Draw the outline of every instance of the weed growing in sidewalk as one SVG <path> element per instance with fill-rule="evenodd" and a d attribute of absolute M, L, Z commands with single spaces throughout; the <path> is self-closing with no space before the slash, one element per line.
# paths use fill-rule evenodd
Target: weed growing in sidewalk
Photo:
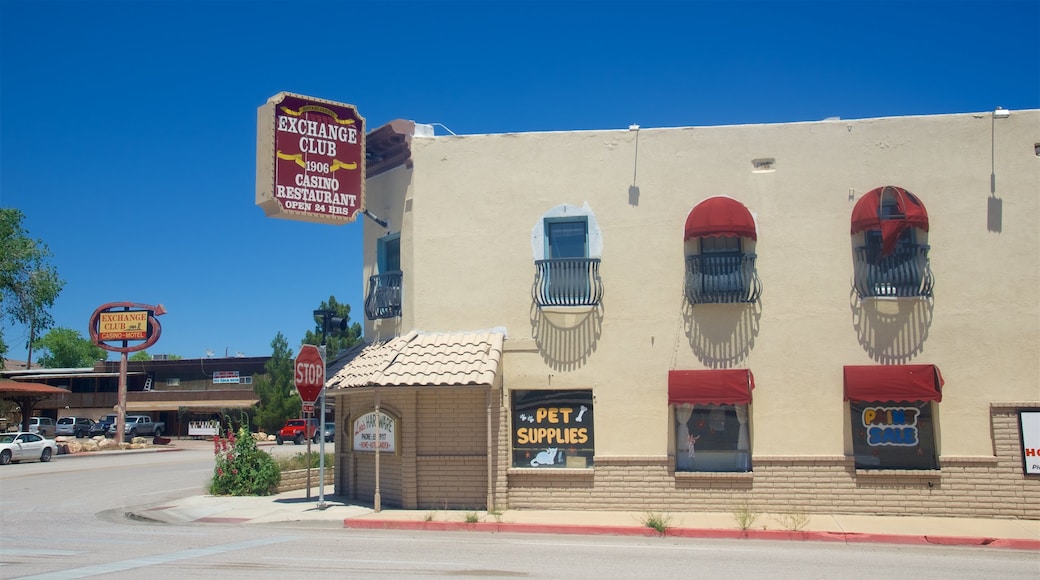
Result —
<path fill-rule="evenodd" d="M 810 520 L 810 515 L 800 510 L 798 510 L 790 513 L 777 514 L 771 517 L 784 529 L 790 531 L 799 531 L 805 528 L 808 524 Z"/>
<path fill-rule="evenodd" d="M 434 520 L 436 513 L 432 511 L 431 512 L 427 512 L 424 514 L 423 521 L 426 522 L 431 522 Z"/>
<path fill-rule="evenodd" d="M 732 514 L 740 530 L 745 531 L 751 528 L 758 516 L 746 499 L 742 503 L 738 504 L 733 510 Z"/>
<path fill-rule="evenodd" d="M 475 512 L 466 512 L 464 517 L 464 521 L 471 524 L 479 522 L 479 515 Z"/>
<path fill-rule="evenodd" d="M 665 514 L 658 512 L 646 512 L 642 520 L 643 525 L 654 530 L 661 535 L 665 535 L 671 523 L 671 517 Z"/>

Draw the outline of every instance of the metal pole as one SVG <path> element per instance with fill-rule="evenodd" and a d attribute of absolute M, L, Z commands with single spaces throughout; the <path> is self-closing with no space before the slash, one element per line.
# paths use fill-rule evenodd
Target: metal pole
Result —
<path fill-rule="evenodd" d="M 380 458 L 381 436 L 380 404 L 378 387 L 375 390 L 375 402 L 374 406 L 376 434 L 375 455 L 375 472 L 374 511 L 378 514 L 381 510 L 380 481 Z"/>
<path fill-rule="evenodd" d="M 307 450 L 306 454 L 308 459 L 307 464 L 307 480 L 306 485 L 307 487 L 306 496 L 307 501 L 311 498 L 311 449 L 312 437 L 307 435 Z M 303 413 L 305 422 L 304 431 L 305 437 L 307 434 L 307 430 L 310 424 L 309 420 L 310 420 L 312 413 Z"/>
<path fill-rule="evenodd" d="M 320 455 L 319 462 L 319 500 L 317 505 L 318 509 L 324 510 L 327 506 L 325 502 L 324 495 L 325 465 L 325 439 L 324 432 L 326 411 L 325 396 L 326 393 L 324 383 L 319 395 L 321 399 L 319 430 L 320 436 L 319 451 Z M 326 360 L 326 349 L 323 332 L 323 344 L 318 348 L 322 359 L 323 366 L 327 365 Z"/>
<path fill-rule="evenodd" d="M 127 396 L 127 372 L 128 358 L 126 350 L 121 353 L 119 372 L 117 416 L 117 429 L 116 433 L 117 441 L 121 446 L 124 441 L 125 435 L 125 427 Z M 126 347 L 127 342 L 123 341 L 123 346 Z"/>

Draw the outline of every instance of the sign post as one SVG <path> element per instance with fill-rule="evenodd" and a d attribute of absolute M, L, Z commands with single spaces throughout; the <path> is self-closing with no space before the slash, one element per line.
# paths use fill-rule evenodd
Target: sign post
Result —
<path fill-rule="evenodd" d="M 124 441 L 125 431 L 128 353 L 142 351 L 156 343 L 161 334 L 161 326 L 156 317 L 167 313 L 162 304 L 155 306 L 130 302 L 114 302 L 105 304 L 97 308 L 92 315 L 89 324 L 89 331 L 92 342 L 104 350 L 121 353 L 120 359 L 116 423 L 117 425 L 116 439 L 121 445 Z M 122 346 L 108 345 L 109 341 L 121 342 Z M 130 346 L 128 341 L 144 341 L 143 343 Z"/>
<path fill-rule="evenodd" d="M 309 406 L 311 415 L 313 415 L 314 405 L 318 397 L 322 395 L 324 388 L 326 371 L 324 358 L 318 347 L 305 343 L 301 348 L 295 360 L 294 367 L 294 384 L 305 407 Z M 310 499 L 311 479 L 311 469 L 308 462 L 306 499 Z M 320 419 L 318 432 L 322 442 L 322 450 L 324 441 L 324 415 Z M 312 437 L 308 437 L 308 457 L 310 457 Z M 309 415 L 305 419 L 305 424 L 309 424 Z M 323 471 L 320 476 L 323 484 L 324 478 Z M 319 501 L 323 503 L 323 498 Z"/>

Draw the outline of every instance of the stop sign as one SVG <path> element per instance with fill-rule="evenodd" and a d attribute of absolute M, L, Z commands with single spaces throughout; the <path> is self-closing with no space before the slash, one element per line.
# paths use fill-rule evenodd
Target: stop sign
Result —
<path fill-rule="evenodd" d="M 303 402 L 313 404 L 321 393 L 325 382 L 325 365 L 317 346 L 307 344 L 302 346 L 295 360 L 294 371 L 294 384 Z"/>

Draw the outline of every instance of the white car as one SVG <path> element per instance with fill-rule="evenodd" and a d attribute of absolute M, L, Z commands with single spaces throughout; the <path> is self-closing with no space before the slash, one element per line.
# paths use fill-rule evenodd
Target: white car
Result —
<path fill-rule="evenodd" d="M 50 461 L 57 452 L 56 441 L 41 437 L 38 433 L 20 432 L 0 434 L 0 465 L 4 465 L 25 460 L 38 460 L 42 462 Z"/>

